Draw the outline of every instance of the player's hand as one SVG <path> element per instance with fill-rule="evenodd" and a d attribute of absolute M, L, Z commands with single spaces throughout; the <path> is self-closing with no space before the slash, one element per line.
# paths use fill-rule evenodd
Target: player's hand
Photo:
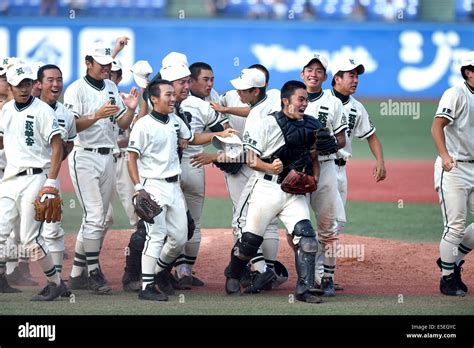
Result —
<path fill-rule="evenodd" d="M 121 36 L 116 39 L 115 45 L 113 50 L 112 57 L 115 58 L 120 51 L 127 45 L 129 40 L 131 39 L 126 36 Z"/>
<path fill-rule="evenodd" d="M 201 167 L 208 164 L 212 163 L 215 159 L 215 154 L 203 153 L 205 152 L 198 154 L 191 157 L 191 165 L 194 167 Z"/>
<path fill-rule="evenodd" d="M 105 118 L 110 117 L 118 113 L 119 111 L 119 107 L 115 105 L 112 105 L 110 100 L 105 103 L 104 103 L 100 109 L 96 111 L 95 115 L 97 119 Z"/>
<path fill-rule="evenodd" d="M 283 164 L 281 160 L 277 158 L 277 159 L 274 160 L 271 165 L 272 167 L 272 172 L 275 174 L 280 174 L 282 172 L 283 168 Z"/>
<path fill-rule="evenodd" d="M 216 111 L 222 113 L 227 113 L 227 108 L 219 104 L 214 102 L 210 102 L 211 107 Z"/>
<path fill-rule="evenodd" d="M 455 159 L 449 155 L 444 155 L 446 156 L 441 156 L 442 162 L 442 167 L 445 171 L 449 172 L 450 171 L 455 167 L 457 167 L 457 163 L 456 159 Z"/>
<path fill-rule="evenodd" d="M 240 133 L 236 130 L 232 128 L 227 128 L 223 131 L 218 133 L 219 136 L 224 137 L 228 137 L 234 135 L 232 134 L 236 134 Z"/>
<path fill-rule="evenodd" d="M 185 139 L 179 139 L 178 142 L 179 147 L 184 150 L 185 149 L 188 147 L 189 141 Z"/>
<path fill-rule="evenodd" d="M 139 100 L 139 93 L 136 87 L 133 87 L 128 95 L 122 93 L 120 94 L 124 103 L 127 107 L 127 108 L 131 110 L 135 110 L 137 108 Z"/>
<path fill-rule="evenodd" d="M 375 166 L 373 170 L 373 175 L 376 182 L 378 182 L 383 180 L 386 178 L 386 174 L 387 174 L 385 166 L 384 161 L 378 161 Z"/>

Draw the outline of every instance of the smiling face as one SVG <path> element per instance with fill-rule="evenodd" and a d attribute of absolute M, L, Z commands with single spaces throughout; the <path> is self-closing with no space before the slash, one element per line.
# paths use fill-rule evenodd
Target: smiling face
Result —
<path fill-rule="evenodd" d="M 334 77 L 335 84 L 334 86 L 337 91 L 344 95 L 348 96 L 353 94 L 356 92 L 358 84 L 358 74 L 355 68 L 354 70 L 348 71 L 343 73 L 342 77 L 341 77 L 337 75 Z"/>
<path fill-rule="evenodd" d="M 40 83 L 41 92 L 40 99 L 51 105 L 56 103 L 60 96 L 63 90 L 63 81 L 61 72 L 57 69 L 48 69 L 43 71 L 43 77 Z"/>
<path fill-rule="evenodd" d="M 155 95 L 151 95 L 151 101 L 153 105 L 153 110 L 162 114 L 168 114 L 173 112 L 176 100 L 176 95 L 173 86 L 166 84 L 162 84 L 158 86 L 159 90 L 159 97 Z"/>
<path fill-rule="evenodd" d="M 90 61 L 86 60 L 86 64 L 88 72 L 89 75 L 93 78 L 97 80 L 100 80 L 109 79 L 111 68 L 112 63 L 106 65 L 102 65 L 97 62 L 94 60 Z"/>
<path fill-rule="evenodd" d="M 306 86 L 309 93 L 316 93 L 321 91 L 322 87 L 322 83 L 327 79 L 327 75 L 325 70 L 321 63 L 317 60 L 314 60 L 304 68 L 300 75 Z"/>
<path fill-rule="evenodd" d="M 306 90 L 302 88 L 297 88 L 294 92 L 289 98 L 282 98 L 283 106 L 283 110 L 286 115 L 293 119 L 302 119 L 306 108 L 308 104 L 308 94 Z"/>
<path fill-rule="evenodd" d="M 29 100 L 33 87 L 33 80 L 29 79 L 24 79 L 16 86 L 11 86 L 11 89 L 13 97 L 17 103 L 24 104 Z"/>

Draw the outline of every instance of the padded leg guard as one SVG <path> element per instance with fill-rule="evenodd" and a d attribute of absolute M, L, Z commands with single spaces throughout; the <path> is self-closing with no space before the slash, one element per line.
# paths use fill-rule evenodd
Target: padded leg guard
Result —
<path fill-rule="evenodd" d="M 313 237 L 302 237 L 298 246 L 295 252 L 295 262 L 298 278 L 296 288 L 296 294 L 300 295 L 314 288 L 315 276 L 315 260 L 317 249 L 317 240 Z"/>
<path fill-rule="evenodd" d="M 144 223 L 142 220 L 139 220 L 137 224 L 137 230 L 131 235 L 128 247 L 126 258 L 125 273 L 123 279 L 122 278 L 123 283 L 133 281 L 137 281 L 141 280 L 141 259 L 145 241 L 146 239 L 146 231 Z"/>

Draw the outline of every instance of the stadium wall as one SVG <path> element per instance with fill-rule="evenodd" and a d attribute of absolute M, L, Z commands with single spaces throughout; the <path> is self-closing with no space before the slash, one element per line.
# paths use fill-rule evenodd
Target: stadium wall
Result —
<path fill-rule="evenodd" d="M 88 44 L 99 39 L 113 44 L 117 36 L 126 35 L 131 38 L 130 45 L 118 56 L 125 67 L 130 67 L 134 61 L 141 59 L 149 60 L 156 73 L 161 65 L 161 58 L 170 51 L 178 51 L 187 54 L 189 62 L 204 61 L 213 65 L 216 81 L 216 89 L 221 92 L 231 88 L 229 80 L 236 77 L 242 68 L 257 62 L 269 67 L 271 75 L 270 87 L 279 88 L 286 80 L 298 78 L 304 54 L 313 51 L 318 51 L 333 59 L 340 55 L 352 55 L 366 66 L 366 74 L 358 92 L 359 96 L 369 98 L 438 98 L 446 88 L 460 81 L 460 55 L 474 48 L 474 26 L 467 24 L 413 23 L 384 23 L 272 21 L 230 20 L 120 20 L 67 18 L 2 18 L 0 25 L 0 56 L 18 56 L 29 60 L 55 63 L 62 68 L 66 85 L 84 73 L 83 58 Z M 125 68 L 121 89 L 125 90 L 133 84 L 130 72 Z"/>

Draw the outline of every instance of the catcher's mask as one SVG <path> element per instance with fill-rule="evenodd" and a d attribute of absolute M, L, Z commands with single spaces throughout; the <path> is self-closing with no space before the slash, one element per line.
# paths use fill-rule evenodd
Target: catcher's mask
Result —
<path fill-rule="evenodd" d="M 276 288 L 288 280 L 288 272 L 286 268 L 281 262 L 277 261 L 275 261 L 274 266 L 274 271 L 276 275 L 276 280 L 273 281 L 272 286 L 274 288 Z"/>

